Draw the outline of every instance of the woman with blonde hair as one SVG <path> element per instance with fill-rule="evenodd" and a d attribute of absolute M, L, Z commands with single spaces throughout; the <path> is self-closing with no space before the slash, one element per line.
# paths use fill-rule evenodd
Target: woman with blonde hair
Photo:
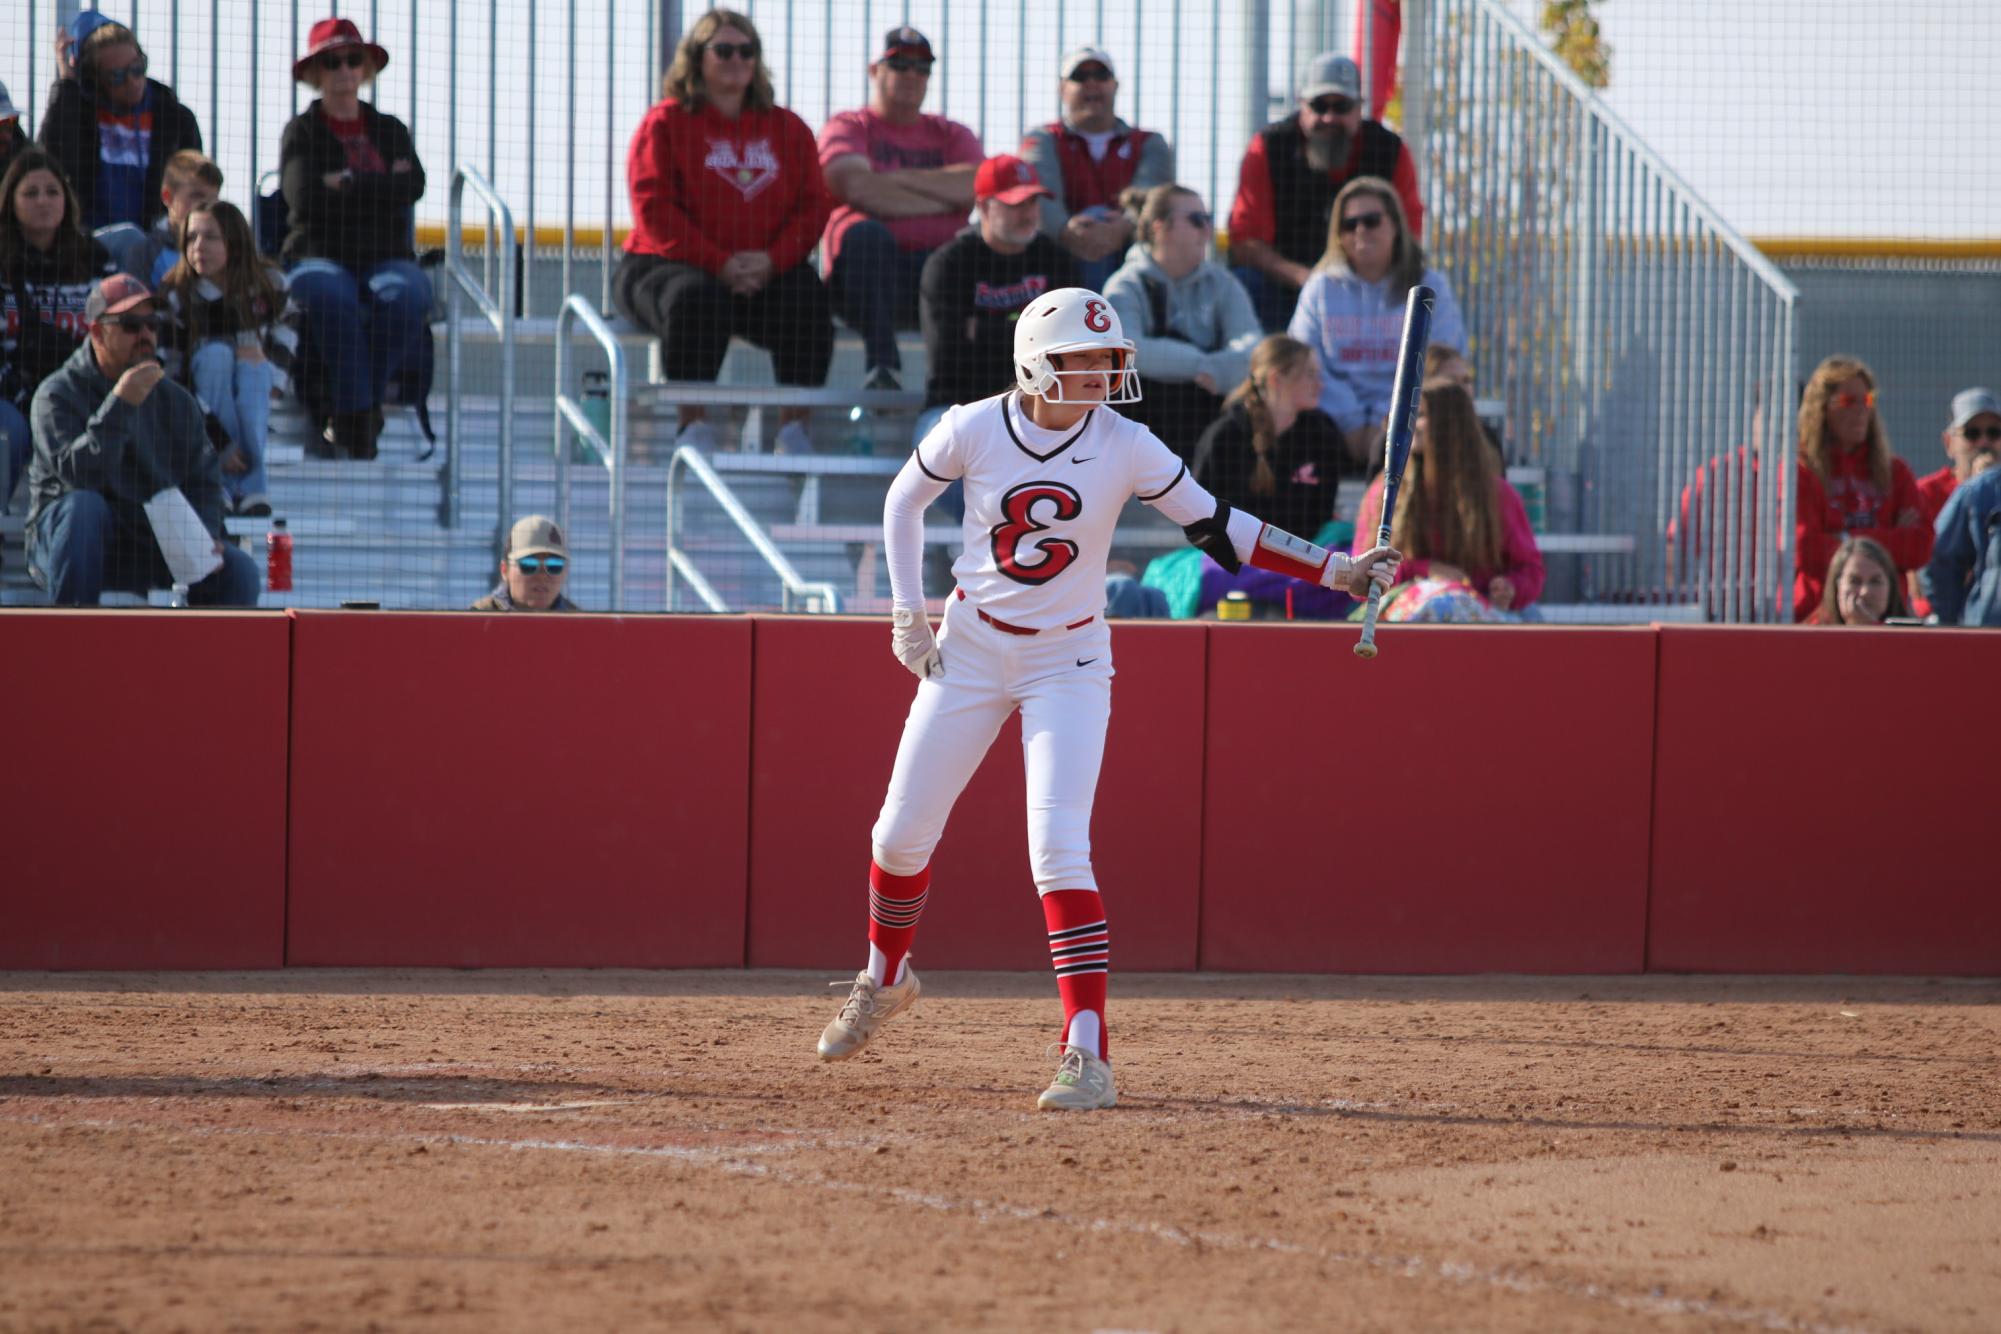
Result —
<path fill-rule="evenodd" d="M 1345 468 L 1345 451 L 1340 433 L 1317 405 L 1321 387 L 1320 371 L 1312 350 L 1297 340 L 1281 333 L 1264 338 L 1252 351 L 1247 375 L 1228 392 L 1222 415 L 1208 426 L 1194 448 L 1193 475 L 1206 489 L 1237 507 L 1273 516 L 1271 521 L 1300 535 L 1313 536 L 1333 517 L 1338 477 Z"/>
<path fill-rule="evenodd" d="M 1340 189 L 1332 208 L 1326 252 L 1302 290 L 1287 332 L 1315 350 L 1324 378 L 1320 406 L 1343 432 L 1351 459 L 1362 465 L 1380 454 L 1408 291 L 1421 282 L 1436 293 L 1431 330 L 1431 345 L 1466 350 L 1466 332 L 1449 283 L 1441 272 L 1427 266 L 1422 247 L 1408 225 L 1399 196 L 1388 180 L 1359 176 Z"/>
<path fill-rule="evenodd" d="M 1877 381 L 1872 371 L 1856 357 L 1831 355 L 1816 368 L 1802 397 L 1798 418 L 1795 619 L 1804 620 L 1821 605 L 1831 559 L 1845 539 L 1862 535 L 1876 540 L 1894 559 L 1899 577 L 1924 567 L 1931 555 L 1933 532 L 1925 520 L 1914 473 L 1892 452 L 1877 408 Z"/>
<path fill-rule="evenodd" d="M 1909 618 L 1913 615 L 1903 593 L 1902 580 L 1889 550 L 1872 538 L 1856 536 L 1844 540 L 1831 558 L 1821 602 L 1808 617 L 1806 624 L 1828 626 L 1879 626 L 1889 617 Z"/>
<path fill-rule="evenodd" d="M 823 385 L 832 355 L 832 315 L 829 294 L 808 260 L 831 211 L 812 132 L 796 114 L 777 106 L 756 26 L 746 15 L 713 8 L 688 26 L 663 83 L 663 100 L 648 111 L 631 140 L 626 169 L 634 225 L 613 283 L 619 312 L 661 338 L 665 378 L 672 381 L 713 381 L 734 333 L 770 351 L 780 385 Z M 699 408 L 683 407 L 678 414 L 681 441 L 716 449 L 723 440 Z M 782 409 L 778 450 L 810 451 L 803 407 Z"/>
<path fill-rule="evenodd" d="M 1522 499 L 1505 478 L 1481 430 L 1471 396 L 1456 383 L 1434 380 L 1425 383 L 1411 453 L 1392 526 L 1392 543 L 1405 554 L 1400 576 L 1406 581 L 1431 581 L 1465 586 L 1494 608 L 1519 615 L 1535 604 L 1543 588 L 1546 572 Z M 1357 519 L 1357 541 L 1362 547 L 1371 544 L 1380 524 L 1386 480 L 1379 475 L 1364 496 Z"/>

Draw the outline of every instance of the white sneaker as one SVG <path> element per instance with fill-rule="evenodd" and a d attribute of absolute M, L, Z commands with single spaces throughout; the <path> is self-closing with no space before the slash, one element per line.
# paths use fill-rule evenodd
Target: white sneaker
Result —
<path fill-rule="evenodd" d="M 1111 1067 L 1082 1048 L 1068 1044 L 1056 1044 L 1062 1056 L 1053 1083 L 1040 1095 L 1037 1106 L 1041 1110 L 1094 1110 L 1114 1107 L 1117 1100 Z"/>
<path fill-rule="evenodd" d="M 777 454 L 808 455 L 814 452 L 813 441 L 803 422 L 795 420 L 787 423 L 780 428 L 774 440 L 773 452 Z"/>
<path fill-rule="evenodd" d="M 677 446 L 690 446 L 709 454 L 717 453 L 724 445 L 722 433 L 707 419 L 698 419 L 684 424 L 678 430 L 674 441 Z"/>
<path fill-rule="evenodd" d="M 865 969 L 857 975 L 849 995 L 835 1019 L 830 1022 L 819 1039 L 818 1053 L 821 1060 L 830 1062 L 849 1058 L 860 1052 L 884 1024 L 911 1005 L 918 997 L 921 987 L 915 970 L 905 965 L 902 984 L 876 986 Z"/>

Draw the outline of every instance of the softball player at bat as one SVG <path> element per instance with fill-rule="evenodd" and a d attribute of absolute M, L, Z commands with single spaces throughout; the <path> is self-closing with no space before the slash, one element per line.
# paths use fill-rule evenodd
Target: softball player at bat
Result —
<path fill-rule="evenodd" d="M 1015 390 L 946 412 L 893 481 L 885 506 L 885 548 L 893 599 L 893 652 L 919 679 L 871 845 L 868 963 L 818 1043 L 822 1060 L 851 1058 L 920 994 L 907 958 L 929 891 L 929 864 L 952 807 L 1011 711 L 1021 711 L 1030 856 L 1065 1014 L 1056 1076 L 1037 1104 L 1043 1109 L 1098 1109 L 1116 1102 L 1105 1018 L 1109 957 L 1109 929 L 1090 860 L 1089 824 L 1109 717 L 1113 657 L 1103 610 L 1107 558 L 1120 509 L 1134 495 L 1182 524 L 1191 541 L 1233 572 L 1246 562 L 1366 596 L 1370 581 L 1389 585 L 1399 553 L 1380 545 L 1351 560 L 1277 529 L 1210 496 L 1151 431 L 1102 406 L 1140 401 L 1134 349 L 1109 303 L 1099 293 L 1071 287 L 1044 294 L 1022 310 L 1014 336 Z M 958 582 L 935 638 L 923 608 L 920 572 L 924 510 L 957 478 L 965 483 L 964 550 L 952 566 Z"/>

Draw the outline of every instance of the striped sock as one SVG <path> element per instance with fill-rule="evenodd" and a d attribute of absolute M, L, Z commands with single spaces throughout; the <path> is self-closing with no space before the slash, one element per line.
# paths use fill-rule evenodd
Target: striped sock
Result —
<path fill-rule="evenodd" d="M 914 939 L 918 922 L 928 896 L 929 874 L 928 867 L 910 876 L 893 876 L 872 862 L 870 871 L 869 924 L 870 950 L 868 972 L 878 986 L 902 981 L 906 956 Z"/>
<path fill-rule="evenodd" d="M 1100 1060 L 1108 1060 L 1109 1042 L 1104 1017 L 1108 992 L 1109 934 L 1101 898 L 1097 890 L 1057 890 L 1042 895 L 1052 960 L 1065 1013 L 1063 1041 L 1094 1051 Z"/>

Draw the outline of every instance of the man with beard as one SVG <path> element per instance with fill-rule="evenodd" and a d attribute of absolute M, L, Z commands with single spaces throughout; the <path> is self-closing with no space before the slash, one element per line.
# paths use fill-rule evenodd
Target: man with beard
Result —
<path fill-rule="evenodd" d="M 1951 423 L 1941 437 L 1948 465 L 1917 480 L 1920 507 L 1928 521 L 1934 522 L 1957 487 L 2001 459 L 2001 399 L 1985 388 L 1968 388 L 1953 397 Z"/>
<path fill-rule="evenodd" d="M 1331 207 L 1342 186 L 1357 176 L 1375 176 L 1392 182 L 1413 236 L 1421 235 L 1423 210 L 1414 158 L 1399 136 L 1362 114 L 1359 69 L 1349 57 L 1328 53 L 1314 57 L 1302 80 L 1297 111 L 1255 134 L 1241 162 L 1238 191 L 1229 216 L 1229 246 L 1233 271 L 1251 294 L 1266 332 L 1282 331 L 1290 319 L 1300 289 L 1327 248 Z"/>

